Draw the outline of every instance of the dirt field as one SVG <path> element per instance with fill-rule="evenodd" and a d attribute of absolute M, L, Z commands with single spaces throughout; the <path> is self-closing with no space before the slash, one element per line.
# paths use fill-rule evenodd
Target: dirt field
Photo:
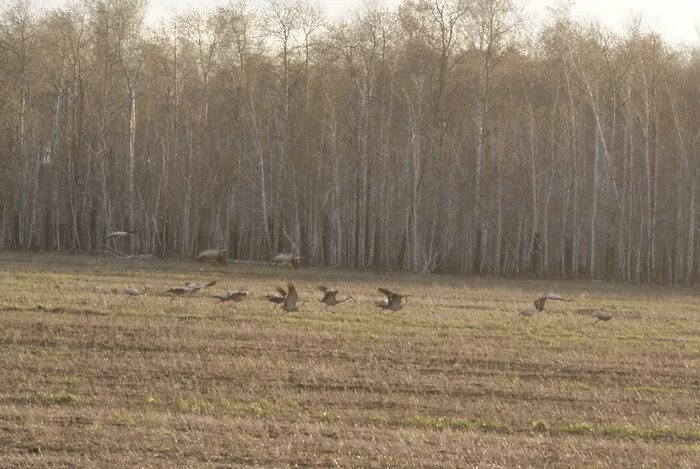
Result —
<path fill-rule="evenodd" d="M 549 311 L 526 321 L 519 318 L 516 309 L 528 307 L 535 296 L 553 288 L 550 282 L 495 281 L 453 277 L 361 274 L 317 269 L 281 270 L 276 277 L 272 268 L 233 265 L 221 270 L 183 261 L 127 262 L 104 258 L 3 253 L 0 262 L 0 467 L 161 467 L 229 466 L 457 467 L 699 467 L 700 458 L 700 300 L 697 291 L 560 283 L 558 293 L 575 298 L 573 303 L 547 304 Z M 282 315 L 261 298 L 288 279 L 295 282 L 301 298 L 310 300 L 299 313 Z M 379 285 L 415 295 L 402 312 L 381 315 L 373 305 Z M 358 299 L 321 314 L 315 284 L 323 279 Z M 173 299 L 161 291 L 188 281 L 216 280 L 218 284 L 191 297 Z M 220 304 L 210 296 L 219 291 L 244 286 L 257 295 L 242 304 Z M 618 313 L 613 320 L 595 325 L 592 318 L 575 310 L 615 304 Z M 121 291 L 128 286 L 150 286 L 153 290 L 141 298 L 128 298 Z"/>

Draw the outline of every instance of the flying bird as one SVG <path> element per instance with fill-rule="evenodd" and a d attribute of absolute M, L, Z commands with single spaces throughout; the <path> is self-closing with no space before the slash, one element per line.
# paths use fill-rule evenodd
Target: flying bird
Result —
<path fill-rule="evenodd" d="M 240 302 L 244 300 L 249 296 L 249 292 L 245 289 L 241 289 L 237 291 L 225 291 L 220 293 L 214 296 L 222 302 Z"/>
<path fill-rule="evenodd" d="M 306 302 L 297 305 L 298 298 L 298 294 L 293 284 L 290 281 L 287 285 L 287 290 L 281 287 L 277 287 L 277 293 L 266 295 L 267 300 L 277 305 L 282 305 L 282 308 L 287 312 L 293 312 L 298 311 L 299 307 L 303 305 Z"/>
<path fill-rule="evenodd" d="M 405 305 L 404 299 L 410 296 L 393 292 L 383 288 L 378 288 L 379 292 L 386 296 L 386 298 L 376 302 L 374 304 L 383 310 L 398 311 L 402 309 Z"/>
<path fill-rule="evenodd" d="M 148 287 L 143 288 L 145 289 L 140 290 L 136 288 L 132 287 L 128 287 L 123 290 L 123 293 L 129 296 L 135 297 L 143 295 L 151 288 Z"/>
<path fill-rule="evenodd" d="M 209 287 L 215 285 L 217 281 L 213 281 L 203 284 L 201 284 L 193 282 L 189 282 L 185 284 L 185 287 L 188 288 L 190 293 L 195 293 L 203 288 Z"/>
<path fill-rule="evenodd" d="M 323 296 L 319 301 L 326 305 L 320 310 L 322 311 L 330 307 L 332 307 L 351 299 L 352 299 L 351 295 L 341 300 L 337 299 L 337 295 L 339 292 L 336 288 L 332 288 L 326 287 L 322 285 L 317 285 L 317 289 L 325 294 Z"/>
<path fill-rule="evenodd" d="M 560 301 L 569 302 L 574 300 L 564 298 L 556 294 L 550 292 L 541 296 L 534 301 L 534 308 L 529 308 L 524 310 L 520 310 L 519 313 L 522 316 L 528 319 L 534 316 L 539 312 L 543 311 L 547 300 L 556 301 Z"/>
<path fill-rule="evenodd" d="M 191 290 L 186 286 L 182 287 L 174 287 L 167 290 L 166 289 L 166 293 L 171 293 L 179 296 L 180 295 L 187 294 L 191 292 Z"/>
<path fill-rule="evenodd" d="M 108 241 L 113 240 L 117 241 L 118 240 L 124 238 L 128 236 L 135 235 L 139 233 L 139 231 L 115 231 L 106 235 L 103 239 L 103 244 L 106 244 Z"/>
<path fill-rule="evenodd" d="M 547 300 L 553 301 L 557 301 L 570 302 L 574 300 L 570 299 L 566 299 L 554 293 L 550 292 L 545 294 L 541 296 L 535 301 L 542 301 L 542 308 L 540 311 L 544 309 L 544 305 Z"/>
<path fill-rule="evenodd" d="M 200 262 L 209 262 L 221 266 L 225 266 L 227 263 L 226 253 L 227 249 L 206 249 L 197 254 L 196 260 Z"/>
<path fill-rule="evenodd" d="M 297 256 L 290 252 L 282 252 L 273 257 L 273 262 L 275 266 L 287 266 L 297 271 L 300 267 L 300 261 L 301 257 Z"/>

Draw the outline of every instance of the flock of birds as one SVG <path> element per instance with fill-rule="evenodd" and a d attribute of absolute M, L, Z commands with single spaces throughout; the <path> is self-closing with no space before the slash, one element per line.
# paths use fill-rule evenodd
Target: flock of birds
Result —
<path fill-rule="evenodd" d="M 293 283 L 288 282 L 286 288 L 278 287 L 276 292 L 265 295 L 265 299 L 275 307 L 281 307 L 284 312 L 297 312 L 307 301 L 299 302 L 299 295 Z M 380 287 L 378 291 L 386 297 L 381 300 L 374 302 L 376 306 L 383 310 L 396 311 L 403 309 L 407 295 L 394 292 Z M 319 285 L 315 288 L 323 293 L 319 301 L 325 305 L 321 311 L 334 307 L 349 300 L 353 300 L 352 295 L 341 299 L 338 298 L 339 290 L 335 288 Z M 165 294 L 171 294 L 175 296 L 192 295 L 205 288 L 215 285 L 215 280 L 207 283 L 188 282 L 183 286 L 173 287 L 164 291 Z M 241 302 L 253 295 L 245 288 L 233 291 L 223 291 L 213 296 L 223 302 Z M 145 295 L 151 289 L 147 287 L 142 289 L 129 287 L 124 290 L 124 294 L 134 297 Z"/>
<path fill-rule="evenodd" d="M 299 302 L 299 295 L 293 283 L 288 282 L 286 288 L 278 287 L 276 292 L 265 295 L 265 299 L 273 304 L 273 308 L 280 307 L 286 312 L 297 312 L 307 301 Z M 374 303 L 380 310 L 389 312 L 403 310 L 409 295 L 394 292 L 384 288 L 377 289 L 384 297 Z M 547 293 L 534 300 L 534 308 L 530 308 L 519 310 L 519 315 L 526 319 L 530 319 L 538 313 L 544 311 L 547 300 L 568 302 L 572 301 L 554 293 Z M 318 284 L 317 289 L 323 294 L 319 301 L 325 305 L 321 311 L 334 307 L 349 300 L 355 300 L 350 296 L 338 299 L 339 289 Z M 209 262 L 219 266 L 227 265 L 226 249 L 206 249 L 199 253 L 195 260 L 202 262 Z M 184 295 L 191 295 L 205 288 L 213 286 L 216 282 L 205 283 L 188 282 L 184 285 L 167 289 L 165 293 L 177 296 Z M 289 252 L 283 252 L 276 255 L 272 260 L 274 266 L 287 266 L 297 271 L 300 267 L 300 257 Z M 223 302 L 241 302 L 252 296 L 245 288 L 234 291 L 223 291 L 213 296 Z M 590 311 L 596 322 L 603 321 L 610 321 L 613 317 L 613 311 L 609 309 L 595 309 Z M 138 233 L 138 231 L 115 231 L 104 237 L 103 241 L 105 245 L 112 240 L 116 241 Z M 149 288 L 140 289 L 129 287 L 124 290 L 125 294 L 131 296 L 140 296 L 148 292 Z"/>

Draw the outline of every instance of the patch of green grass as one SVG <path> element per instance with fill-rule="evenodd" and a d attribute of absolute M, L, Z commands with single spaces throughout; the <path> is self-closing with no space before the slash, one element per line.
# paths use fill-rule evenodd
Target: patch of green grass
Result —
<path fill-rule="evenodd" d="M 183 398 L 179 399 L 179 407 L 183 410 L 200 413 L 211 413 L 214 409 L 214 405 L 204 399 L 196 397 L 192 397 L 190 398 Z"/>
<path fill-rule="evenodd" d="M 542 420 L 534 420 L 531 425 L 534 430 L 538 432 L 544 433 L 549 432 L 550 428 L 549 424 L 546 421 Z"/>
<path fill-rule="evenodd" d="M 643 438 L 668 438 L 700 441 L 700 429 L 683 429 L 664 426 L 662 427 L 642 427 L 626 424 L 606 424 L 596 425 L 584 422 L 578 423 L 569 423 L 559 430 L 565 433 L 581 435 L 585 434 L 610 437 L 625 438 L 634 438 L 638 439 Z"/>
<path fill-rule="evenodd" d="M 71 393 L 65 392 L 61 392 L 53 396 L 53 399 L 56 403 L 65 405 L 67 404 L 71 404 L 80 402 L 81 398 L 78 396 Z"/>
<path fill-rule="evenodd" d="M 627 391 L 633 391 L 638 393 L 651 394 L 659 394 L 668 392 L 668 389 L 663 388 L 659 387 L 647 386 L 631 386 L 624 389 Z"/>
<path fill-rule="evenodd" d="M 264 417 L 270 414 L 272 407 L 268 401 L 264 399 L 260 399 L 252 401 L 248 405 L 247 410 L 255 415 L 259 417 Z"/>
<path fill-rule="evenodd" d="M 409 425 L 428 428 L 441 429 L 445 427 L 446 423 L 446 418 L 435 418 L 424 416 L 414 416 L 406 419 L 405 423 Z"/>
<path fill-rule="evenodd" d="M 76 404 L 84 400 L 81 397 L 74 394 L 63 391 L 56 394 L 41 391 L 20 397 L 19 401 L 28 403 L 49 404 L 71 405 Z"/>
<path fill-rule="evenodd" d="M 595 427 L 591 424 L 583 422 L 581 423 L 570 423 L 564 426 L 561 430 L 565 433 L 575 434 L 579 435 L 586 434 L 591 434 L 595 432 Z"/>
<path fill-rule="evenodd" d="M 501 422 L 488 420 L 482 421 L 458 418 L 437 417 L 421 416 L 412 416 L 403 422 L 408 425 L 426 428 L 431 428 L 437 430 L 447 428 L 461 430 L 481 430 L 489 432 L 504 432 L 508 430 L 507 425 Z"/>

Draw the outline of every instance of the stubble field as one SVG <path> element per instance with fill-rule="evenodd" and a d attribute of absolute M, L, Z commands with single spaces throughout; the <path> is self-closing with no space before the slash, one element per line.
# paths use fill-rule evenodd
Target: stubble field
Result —
<path fill-rule="evenodd" d="M 0 467 L 228 467 L 232 466 L 381 467 L 698 467 L 700 460 L 700 300 L 696 290 L 561 283 L 557 291 L 576 300 L 571 303 L 547 304 L 548 310 L 528 321 L 518 318 L 517 309 L 529 307 L 535 296 L 552 288 L 552 282 L 540 282 L 345 272 L 309 268 L 298 272 L 261 266 L 204 267 L 187 261 L 126 262 L 108 258 L 0 253 Z M 300 312 L 285 314 L 272 310 L 262 296 L 288 280 L 295 282 L 301 298 L 309 301 Z M 414 295 L 402 312 L 381 315 L 373 305 L 379 285 Z M 321 313 L 315 284 L 330 283 L 357 299 Z M 161 292 L 189 281 L 218 281 L 215 286 L 186 298 L 173 298 Z M 221 290 L 246 287 L 256 295 L 241 304 L 221 304 L 211 296 Z M 593 318 L 576 310 L 611 305 L 618 309 L 614 320 L 594 325 Z M 127 286 L 151 286 L 146 296 L 130 299 L 121 292 Z"/>

